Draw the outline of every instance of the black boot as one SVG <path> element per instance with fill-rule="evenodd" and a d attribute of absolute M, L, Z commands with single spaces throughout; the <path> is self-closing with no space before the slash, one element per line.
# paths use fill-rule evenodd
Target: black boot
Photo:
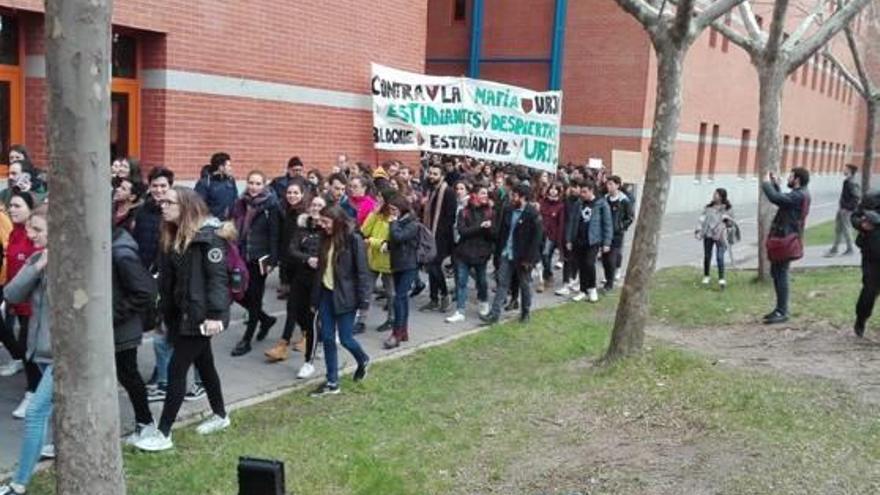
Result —
<path fill-rule="evenodd" d="M 390 320 L 387 320 L 379 326 L 376 329 L 377 332 L 385 332 L 391 330 L 393 327 L 393 321 L 389 319 Z"/>
<path fill-rule="evenodd" d="M 857 319 L 854 325 L 854 332 L 857 337 L 863 337 L 865 329 L 866 324 L 865 320 L 858 318 Z"/>
<path fill-rule="evenodd" d="M 251 351 L 251 345 L 249 340 L 242 339 L 231 352 L 231 356 L 236 357 L 243 356 Z"/>
<path fill-rule="evenodd" d="M 277 318 L 269 315 L 265 313 L 260 324 L 260 329 L 256 337 L 257 341 L 263 341 L 266 337 L 269 331 L 277 322 Z"/>

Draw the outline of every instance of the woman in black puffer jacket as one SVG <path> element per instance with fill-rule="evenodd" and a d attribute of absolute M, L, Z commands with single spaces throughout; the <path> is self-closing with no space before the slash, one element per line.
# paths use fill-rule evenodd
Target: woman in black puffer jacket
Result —
<path fill-rule="evenodd" d="M 251 351 L 251 341 L 259 323 L 260 330 L 256 337 L 258 341 L 264 340 L 271 328 L 278 320 L 263 311 L 263 299 L 267 275 L 278 263 L 278 252 L 280 225 L 280 205 L 271 188 L 267 188 L 265 174 L 255 170 L 248 175 L 246 192 L 234 203 L 231 215 L 239 235 L 239 249 L 248 266 L 249 276 L 249 284 L 244 303 L 248 316 L 245 335 L 232 352 L 232 356 L 241 356 Z M 260 264 L 260 259 L 264 259 L 263 270 Z"/>
<path fill-rule="evenodd" d="M 456 265 L 456 312 L 445 320 L 450 323 L 464 322 L 467 296 L 467 287 L 471 272 L 473 271 L 476 284 L 478 300 L 480 304 L 480 314 L 487 314 L 489 310 L 487 282 L 487 263 L 494 251 L 495 233 L 494 212 L 489 200 L 489 192 L 487 186 L 478 186 L 472 194 L 468 204 L 460 213 L 456 223 L 457 229 L 454 235 L 456 243 L 453 253 Z"/>

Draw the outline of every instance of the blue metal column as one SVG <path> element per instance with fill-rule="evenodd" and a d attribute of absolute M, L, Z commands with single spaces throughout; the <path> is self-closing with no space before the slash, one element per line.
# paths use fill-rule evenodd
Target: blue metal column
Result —
<path fill-rule="evenodd" d="M 567 0 L 556 0 L 552 44 L 549 81 L 549 90 L 561 90 L 562 78 L 563 56 L 567 10 Z"/>
<path fill-rule="evenodd" d="M 480 65 L 482 41 L 483 16 L 484 12 L 484 0 L 473 0 L 471 20 L 470 49 L 468 71 L 468 77 L 476 79 L 480 77 Z"/>

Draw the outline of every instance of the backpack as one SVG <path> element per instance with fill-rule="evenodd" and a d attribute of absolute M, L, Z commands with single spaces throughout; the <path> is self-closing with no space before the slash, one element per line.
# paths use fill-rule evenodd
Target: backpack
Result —
<path fill-rule="evenodd" d="M 234 242 L 226 241 L 227 245 L 226 267 L 228 276 L 228 287 L 230 296 L 233 301 L 240 303 L 244 301 L 249 285 L 249 272 L 246 263 L 242 257 L 238 248 Z"/>
<path fill-rule="evenodd" d="M 437 255 L 437 250 L 435 238 L 428 228 L 423 223 L 418 223 L 416 258 L 419 264 L 428 264 L 434 261 Z"/>

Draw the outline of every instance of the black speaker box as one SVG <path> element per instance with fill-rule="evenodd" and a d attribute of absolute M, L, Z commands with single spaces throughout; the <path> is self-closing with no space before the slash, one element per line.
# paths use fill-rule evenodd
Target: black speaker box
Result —
<path fill-rule="evenodd" d="M 248 457 L 240 457 L 238 467 L 239 495 L 285 495 L 285 487 L 284 464 L 278 461 L 252 458 Z"/>

